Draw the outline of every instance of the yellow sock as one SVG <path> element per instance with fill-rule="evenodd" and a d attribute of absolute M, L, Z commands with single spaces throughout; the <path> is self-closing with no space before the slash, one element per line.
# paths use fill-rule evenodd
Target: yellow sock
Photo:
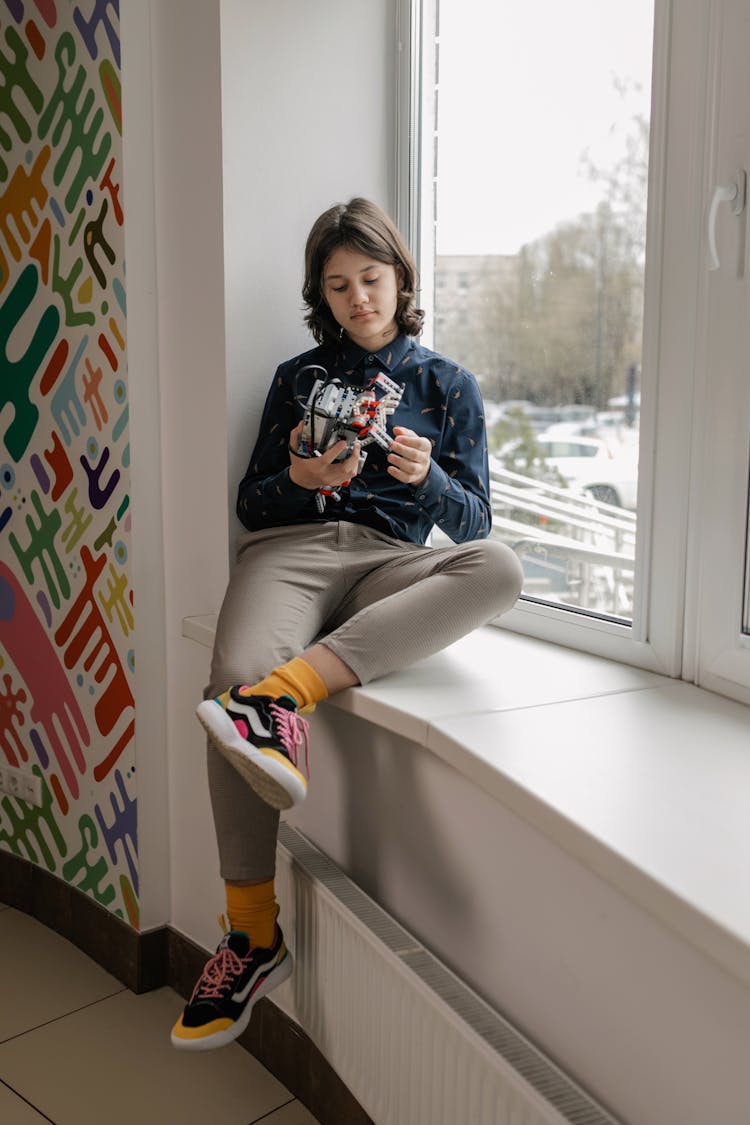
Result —
<path fill-rule="evenodd" d="M 328 698 L 328 691 L 324 682 L 312 666 L 298 656 L 287 663 L 276 668 L 263 680 L 247 689 L 249 694 L 276 696 L 287 695 L 294 699 L 300 711 L 308 711 L 314 709 L 315 704 Z"/>
<path fill-rule="evenodd" d="M 260 884 L 250 885 L 239 885 L 228 882 L 225 885 L 229 922 L 232 929 L 243 931 L 249 935 L 251 946 L 269 948 L 273 945 L 278 907 L 275 896 L 274 879 Z"/>

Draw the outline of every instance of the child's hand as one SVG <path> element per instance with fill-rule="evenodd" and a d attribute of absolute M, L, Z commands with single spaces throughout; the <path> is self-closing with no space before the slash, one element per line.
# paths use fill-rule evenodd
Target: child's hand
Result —
<path fill-rule="evenodd" d="M 388 454 L 388 473 L 398 480 L 416 487 L 424 481 L 429 473 L 431 465 L 432 444 L 427 438 L 420 436 L 410 429 L 402 426 L 394 426 L 395 437 Z"/>
<path fill-rule="evenodd" d="M 350 456 L 339 463 L 335 459 L 346 449 L 346 442 L 342 440 L 320 455 L 309 458 L 295 456 L 294 451 L 298 449 L 304 423 L 300 422 L 290 434 L 290 479 L 299 486 L 312 491 L 322 488 L 334 488 L 351 480 L 357 473 L 360 451 L 360 443 L 356 440 Z"/>

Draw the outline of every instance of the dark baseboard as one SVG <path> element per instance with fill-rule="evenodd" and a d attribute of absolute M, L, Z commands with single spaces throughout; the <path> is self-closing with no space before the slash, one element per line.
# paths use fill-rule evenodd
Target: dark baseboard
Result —
<path fill-rule="evenodd" d="M 167 926 L 144 933 L 137 932 L 85 894 L 41 868 L 6 851 L 0 849 L 0 901 L 35 918 L 71 942 L 137 994 L 168 985 L 184 998 L 189 997 L 209 953 Z M 248 1028 L 237 1041 L 256 1058 L 306 1106 L 322 1125 L 374 1125 L 368 1116 L 304 1030 L 267 999 L 259 1000 Z"/>
<path fill-rule="evenodd" d="M 139 993 L 158 987 L 167 980 L 167 936 L 165 928 L 140 934 L 128 924 L 112 914 L 90 897 L 42 868 L 6 851 L 0 851 L 0 900 L 30 915 L 70 941 L 134 992 Z"/>

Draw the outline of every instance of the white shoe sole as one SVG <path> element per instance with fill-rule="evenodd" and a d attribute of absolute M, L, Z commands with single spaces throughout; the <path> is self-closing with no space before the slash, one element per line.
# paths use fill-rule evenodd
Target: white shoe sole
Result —
<path fill-rule="evenodd" d="M 258 749 L 243 739 L 231 718 L 220 704 L 212 699 L 201 702 L 196 709 L 196 715 L 214 745 L 239 773 L 265 803 L 278 810 L 284 810 L 300 804 L 307 794 L 307 783 L 304 777 L 294 766 Z"/>
<path fill-rule="evenodd" d="M 270 972 L 247 1005 L 239 1019 L 229 1027 L 212 1035 L 196 1039 L 183 1039 L 171 1033 L 171 1043 L 177 1050 L 196 1051 L 203 1051 L 215 1049 L 227 1045 L 237 1039 L 248 1026 L 254 1006 L 258 1001 L 289 978 L 293 969 L 292 954 L 287 950 L 284 960 Z"/>

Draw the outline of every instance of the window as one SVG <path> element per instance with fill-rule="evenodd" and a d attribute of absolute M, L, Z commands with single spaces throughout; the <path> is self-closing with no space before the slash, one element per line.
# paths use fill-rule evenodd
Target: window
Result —
<path fill-rule="evenodd" d="M 750 44 L 750 20 L 743 0 L 682 5 L 670 0 L 497 0 L 401 0 L 411 14 L 413 91 L 410 160 L 401 159 L 400 222 L 418 250 L 431 344 L 473 370 L 483 388 L 492 451 L 494 533 L 515 545 L 527 575 L 524 598 L 505 625 L 684 678 L 750 701 L 750 562 L 748 502 L 750 410 L 747 228 L 739 190 L 731 208 L 725 201 L 748 163 L 750 79 L 745 61 Z M 720 270 L 709 270 L 708 213 L 713 216 Z"/>
<path fill-rule="evenodd" d="M 637 530 L 636 510 L 650 96 L 653 0 L 603 5 L 597 0 L 561 5 L 555 0 L 511 0 L 493 5 L 481 0 L 439 0 L 434 33 L 436 114 L 421 161 L 434 169 L 434 346 L 476 374 L 486 401 L 495 534 L 517 550 L 526 572 L 525 595 L 624 622 L 632 621 Z"/>

